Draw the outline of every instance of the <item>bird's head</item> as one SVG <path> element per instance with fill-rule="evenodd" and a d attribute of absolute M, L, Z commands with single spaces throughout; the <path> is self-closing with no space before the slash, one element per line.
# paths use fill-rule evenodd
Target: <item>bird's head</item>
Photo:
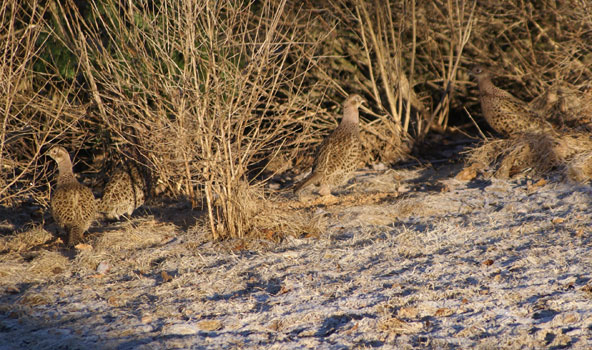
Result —
<path fill-rule="evenodd" d="M 60 146 L 53 146 L 47 153 L 48 155 L 58 163 L 61 163 L 65 161 L 65 160 L 69 160 L 69 155 L 66 149 Z"/>
<path fill-rule="evenodd" d="M 483 78 L 489 78 L 491 75 L 490 71 L 484 67 L 480 65 L 476 65 L 470 70 L 470 74 L 479 80 Z"/>
<path fill-rule="evenodd" d="M 357 108 L 361 106 L 362 104 L 366 103 L 366 100 L 359 95 L 357 94 L 353 94 L 348 97 L 344 103 L 345 106 L 351 106 Z"/>

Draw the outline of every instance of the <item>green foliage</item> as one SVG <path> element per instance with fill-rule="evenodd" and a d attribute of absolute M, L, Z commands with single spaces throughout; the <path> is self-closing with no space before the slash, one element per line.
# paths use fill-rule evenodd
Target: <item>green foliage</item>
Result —
<path fill-rule="evenodd" d="M 41 33 L 37 41 L 37 46 L 42 48 L 38 58 L 33 65 L 33 69 L 35 73 L 44 75 L 57 73 L 58 75 L 57 80 L 60 80 L 70 82 L 76 78 L 77 68 L 79 64 L 77 56 L 66 46 L 65 46 L 63 41 L 58 38 L 50 32 L 44 32 L 46 33 Z"/>

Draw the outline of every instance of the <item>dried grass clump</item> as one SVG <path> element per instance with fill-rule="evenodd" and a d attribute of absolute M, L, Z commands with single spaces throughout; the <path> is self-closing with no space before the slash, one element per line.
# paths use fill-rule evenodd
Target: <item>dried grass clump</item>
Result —
<path fill-rule="evenodd" d="M 567 168 L 567 174 L 569 178 L 573 181 L 580 182 L 586 182 L 592 179 L 592 150 L 584 153 L 579 154 L 569 161 Z"/>
<path fill-rule="evenodd" d="M 319 237 L 326 228 L 326 224 L 324 217 L 316 215 L 308 211 L 289 209 L 284 209 L 274 205 L 270 205 L 265 211 L 260 213 L 253 218 L 253 232 L 256 233 L 256 237 L 268 239 L 276 241 L 288 236 L 299 237 Z"/>
<path fill-rule="evenodd" d="M 57 277 L 70 269 L 72 262 L 60 252 L 44 250 L 37 250 L 39 251 L 29 252 L 24 258 L 23 253 L 11 252 L 5 252 L 0 257 L 0 286 L 9 286 L 17 283 L 22 283 L 45 282 L 55 276 Z"/>
<path fill-rule="evenodd" d="M 501 139 L 486 141 L 481 145 L 471 150 L 467 160 L 468 167 L 471 167 L 489 176 L 493 176 L 499 178 L 509 178 L 517 174 L 528 171 L 538 175 L 542 175 L 546 174 L 554 168 L 562 164 L 562 160 L 558 155 L 556 149 L 558 145 L 557 141 L 554 137 L 543 132 L 538 133 L 526 133 L 517 135 L 507 139 Z"/>
<path fill-rule="evenodd" d="M 471 150 L 467 159 L 467 167 L 477 170 L 489 176 L 500 178 L 509 178 L 524 172 L 529 172 L 537 176 L 545 176 L 555 169 L 567 169 L 567 176 L 576 181 L 586 181 L 591 179 L 590 151 L 592 147 L 592 135 L 585 133 L 557 134 L 552 135 L 544 132 L 532 132 L 516 135 L 508 139 L 487 140 L 481 145 Z"/>
<path fill-rule="evenodd" d="M 411 143 L 407 141 L 402 142 L 393 137 L 392 130 L 388 125 L 388 122 L 383 122 L 380 120 L 376 120 L 368 124 L 363 125 L 360 135 L 363 152 L 361 158 L 362 164 L 374 164 L 378 162 L 383 162 L 387 164 L 391 164 L 403 159 L 407 158 L 410 152 Z"/>
<path fill-rule="evenodd" d="M 65 256 L 61 253 L 56 251 L 47 251 L 43 250 L 29 263 L 28 268 L 29 278 L 34 278 L 35 276 L 37 280 L 45 280 L 49 276 L 60 274 L 64 271 L 69 269 L 72 263 L 69 258 Z"/>
<path fill-rule="evenodd" d="M 566 170 L 567 177 L 573 181 L 580 182 L 586 182 L 592 180 L 592 134 L 589 132 L 580 132 L 572 131 L 559 135 L 555 148 L 555 152 L 562 161 L 562 164 Z M 581 123 L 584 119 L 578 118 L 577 123 Z"/>
<path fill-rule="evenodd" d="M 568 161 L 582 154 L 584 154 L 592 150 L 592 134 L 585 132 L 570 132 L 568 133 L 564 133 L 556 137 L 557 142 L 556 151 L 559 157 L 564 160 Z"/>
<path fill-rule="evenodd" d="M 57 251 L 49 251 L 44 248 L 53 240 L 54 236 L 49 232 L 40 227 L 33 227 L 25 231 L 0 237 L 0 286 L 9 286 L 15 284 L 17 280 L 20 283 L 43 282 L 67 270 L 71 263 L 67 257 Z"/>
<path fill-rule="evenodd" d="M 317 236 L 325 229 L 325 223 L 322 217 L 315 216 L 311 211 L 300 210 L 290 206 L 286 206 L 283 202 L 266 197 L 262 189 L 258 187 L 243 185 L 241 192 L 241 196 L 237 197 L 237 202 L 232 206 L 240 212 L 236 215 L 243 215 L 246 221 L 244 229 L 250 233 L 248 237 L 255 238 L 259 238 L 277 241 L 287 236 L 299 237 L 308 236 Z M 217 202 L 215 207 L 219 210 L 221 203 Z"/>
<path fill-rule="evenodd" d="M 0 252 L 23 252 L 28 251 L 36 247 L 44 244 L 52 239 L 54 235 L 40 227 L 33 227 L 30 229 L 23 232 L 14 233 L 13 235 L 1 236 L 0 239 Z"/>

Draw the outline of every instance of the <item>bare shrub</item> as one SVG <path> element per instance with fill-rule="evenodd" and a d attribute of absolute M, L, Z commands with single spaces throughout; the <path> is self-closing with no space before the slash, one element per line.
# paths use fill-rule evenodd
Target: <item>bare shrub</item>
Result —
<path fill-rule="evenodd" d="M 316 7 L 326 15 L 319 25 L 326 30 L 336 28 L 319 55 L 332 58 L 321 61 L 325 68 L 322 72 L 311 71 L 321 82 L 341 93 L 355 91 L 364 94 L 370 102 L 370 108 L 362 108 L 362 116 L 371 121 L 361 125 L 365 163 L 384 161 L 390 163 L 406 158 L 414 145 L 424 139 L 431 128 L 442 130 L 447 128 L 449 108 L 464 47 L 470 38 L 474 7 L 462 2 L 445 1 L 436 12 L 432 4 L 412 1 L 395 2 L 338 1 L 316 3 Z M 426 87 L 420 94 L 415 91 L 417 86 Z M 308 34 L 314 38 L 321 29 Z M 434 41 L 434 36 L 442 40 Z M 438 77 L 434 76 L 434 67 Z"/>
<path fill-rule="evenodd" d="M 55 47 L 61 39 L 51 27 L 52 7 L 55 3 L 47 4 L 35 1 L 25 3 L 11 0 L 3 2 L 0 8 L 1 25 L 0 31 L 4 38 L 0 60 L 1 83 L 0 96 L 0 112 L 2 116 L 2 128 L 0 134 L 0 204 L 14 204 L 30 198 L 47 207 L 48 201 L 46 158 L 44 157 L 45 145 L 60 142 L 72 152 L 77 152 L 86 141 L 95 138 L 92 134 L 97 126 L 96 122 L 86 117 L 87 106 L 84 102 L 83 90 L 74 79 L 78 71 L 76 65 L 70 64 L 73 56 L 66 46 Z"/>
<path fill-rule="evenodd" d="M 299 139 L 288 134 L 299 127 L 298 114 L 306 103 L 306 93 L 302 90 L 306 67 L 293 52 L 300 34 L 285 23 L 287 2 L 265 1 L 256 5 L 230 1 L 216 2 L 188 1 L 154 4 L 147 2 L 128 3 L 124 9 L 115 0 L 92 4 L 88 21 L 72 8 L 59 8 L 64 22 L 71 23 L 68 34 L 77 52 L 96 107 L 91 113 L 103 126 L 116 148 L 131 148 L 158 177 L 158 182 L 174 196 L 185 195 L 197 206 L 206 205 L 213 238 L 242 237 L 251 230 L 253 191 L 257 190 L 262 168 L 253 169 L 249 166 L 274 156 L 281 148 L 297 144 Z"/>
<path fill-rule="evenodd" d="M 531 102 L 530 106 L 558 126 L 569 126 L 586 125 L 590 119 L 590 103 L 587 94 L 590 89 L 589 81 L 592 76 L 592 69 L 587 62 L 592 51 L 590 10 L 582 7 L 582 2 L 575 0 L 559 2 L 551 1 L 529 2 L 513 2 L 509 1 L 480 3 L 477 8 L 472 39 L 464 52 L 473 62 L 494 67 L 498 74 L 497 86 L 510 92 L 520 99 Z M 476 93 L 468 93 L 475 97 L 470 99 L 467 108 L 479 111 Z"/>
<path fill-rule="evenodd" d="M 360 1 L 356 9 L 362 38 L 372 85 L 373 97 L 383 105 L 403 135 L 403 139 L 415 136 L 420 140 L 424 138 L 432 126 L 442 129 L 446 129 L 448 122 L 449 105 L 464 47 L 470 39 L 476 2 L 469 8 L 465 2 L 446 1 L 436 12 L 424 7 L 417 8 L 414 0 L 405 3 L 403 8 L 397 8 L 395 4 L 388 2 L 375 6 L 371 15 L 365 2 Z M 439 88 L 439 100 L 433 101 L 432 105 L 420 100 L 413 89 L 416 72 L 416 64 L 428 65 L 440 76 L 434 81 L 442 84 Z M 436 34 L 432 26 L 418 25 L 418 21 L 422 22 L 447 24 L 438 29 L 438 35 L 446 41 L 445 46 L 433 40 L 426 40 Z M 412 121 L 411 108 L 403 108 L 403 100 L 417 111 L 417 118 Z M 395 20 L 394 13 L 401 13 L 405 21 Z M 412 30 L 407 36 L 407 43 L 403 43 L 405 31 Z M 381 95 L 386 95 L 386 101 L 381 103 Z M 415 130 L 410 129 L 411 124 L 415 124 Z M 418 44 L 421 50 L 418 56 Z"/>
<path fill-rule="evenodd" d="M 43 27 L 43 10 L 39 10 L 34 1 L 31 6 L 15 1 L 4 1 L 0 6 L 0 31 L 2 38 L 0 61 L 0 113 L 2 117 L 0 137 L 0 203 L 5 204 L 14 203 L 14 200 L 35 190 L 35 186 L 30 184 L 30 175 L 38 170 L 37 161 L 39 150 L 34 148 L 30 143 L 23 142 L 23 137 L 35 135 L 41 130 L 31 126 L 39 123 L 32 123 L 37 117 L 35 109 L 44 109 L 43 105 L 37 104 L 32 85 L 33 75 L 32 66 L 37 58 L 36 45 Z"/>

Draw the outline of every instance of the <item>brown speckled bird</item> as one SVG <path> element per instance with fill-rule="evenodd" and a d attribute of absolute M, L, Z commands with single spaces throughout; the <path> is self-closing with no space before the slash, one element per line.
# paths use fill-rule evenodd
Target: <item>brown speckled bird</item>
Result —
<path fill-rule="evenodd" d="M 127 163 L 121 168 L 116 170 L 106 186 L 102 197 L 99 204 L 99 212 L 103 214 L 107 219 L 114 220 L 118 220 L 120 216 L 126 214 L 131 215 L 133 211 L 144 203 L 145 195 L 145 184 L 144 179 L 138 168 L 134 164 Z"/>
<path fill-rule="evenodd" d="M 528 108 L 526 103 L 518 99 L 509 93 L 495 86 L 492 81 L 490 71 L 481 66 L 477 66 L 472 69 L 471 74 L 475 76 L 478 82 L 482 112 L 484 117 L 490 126 L 498 133 L 507 136 L 527 131 L 553 131 L 552 126 L 541 116 L 532 110 Z"/>
<path fill-rule="evenodd" d="M 344 103 L 343 108 L 343 116 L 339 125 L 320 145 L 313 163 L 311 174 L 295 186 L 294 191 L 297 195 L 309 185 L 320 185 L 319 193 L 323 196 L 330 195 L 332 186 L 337 186 L 348 180 L 358 164 L 361 150 L 359 131 L 359 113 L 358 109 L 365 100 L 358 95 L 355 94 L 348 97 Z"/>
<path fill-rule="evenodd" d="M 82 240 L 84 232 L 88 229 L 96 217 L 97 205 L 93 194 L 91 190 L 77 181 L 73 173 L 71 161 L 67 150 L 60 146 L 54 146 L 48 151 L 48 155 L 57 162 L 58 168 L 57 187 L 50 199 L 52 215 L 57 224 L 66 231 L 67 237 L 67 244 L 73 246 L 77 244 Z"/>

